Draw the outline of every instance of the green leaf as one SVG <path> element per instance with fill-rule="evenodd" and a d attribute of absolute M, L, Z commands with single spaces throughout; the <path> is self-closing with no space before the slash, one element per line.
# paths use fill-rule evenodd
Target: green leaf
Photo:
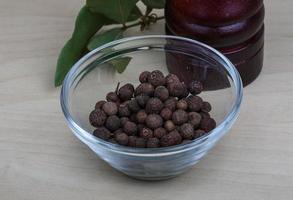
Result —
<path fill-rule="evenodd" d="M 143 3 L 148 7 L 156 9 L 161 9 L 165 7 L 166 1 L 167 0 L 142 0 Z"/>
<path fill-rule="evenodd" d="M 97 35 L 92 38 L 87 46 L 88 50 L 90 50 L 90 51 L 96 48 L 114 40 L 116 40 L 122 38 L 123 32 L 124 31 L 120 28 L 114 28 L 116 29 L 112 29 L 101 34 Z"/>
<path fill-rule="evenodd" d="M 134 8 L 135 7 L 138 0 L 87 0 L 86 2 L 91 11 L 105 15 L 108 18 L 120 23 L 126 23 L 129 17 L 131 12 Z"/>
<path fill-rule="evenodd" d="M 57 62 L 57 66 L 55 74 L 55 85 L 56 87 L 61 85 L 66 75 L 70 69 L 74 64 L 76 62 L 87 52 L 86 47 L 91 37 L 103 26 L 107 19 L 103 16 L 96 13 L 92 13 L 85 5 L 80 11 L 77 17 L 75 24 L 75 28 L 71 38 L 65 45 L 61 51 Z"/>
<path fill-rule="evenodd" d="M 135 6 L 133 10 L 131 12 L 129 16 L 127 21 L 130 22 L 130 21 L 134 21 L 138 19 L 142 16 L 143 16 L 143 15 L 140 9 L 136 6 Z"/>
<path fill-rule="evenodd" d="M 114 60 L 113 60 L 110 62 L 112 66 L 114 66 L 118 73 L 123 73 L 130 62 L 132 58 L 130 57 L 120 57 L 122 58 L 117 58 Z"/>

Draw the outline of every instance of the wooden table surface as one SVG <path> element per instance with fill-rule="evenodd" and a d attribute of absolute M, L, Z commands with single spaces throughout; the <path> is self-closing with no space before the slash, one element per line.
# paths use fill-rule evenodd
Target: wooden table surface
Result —
<path fill-rule="evenodd" d="M 252 84 L 245 88 L 243 105 L 239 119 L 233 128 L 202 161 L 190 171 L 177 178 L 161 182 L 144 182 L 131 179 L 113 170 L 75 137 L 66 126 L 59 104 L 59 88 L 53 88 L 53 82 L 56 60 L 61 47 L 71 34 L 75 16 L 84 2 L 80 0 L 0 0 L 0 200 L 81 199 L 87 200 L 92 199 L 110 200 L 147 199 L 159 200 L 192 199 L 234 199 L 252 200 L 259 199 L 293 199 L 293 33 L 293 0 L 266 0 L 266 35 L 264 68 L 260 77 Z M 146 33 L 163 33 L 163 21 Z M 141 33 L 130 32 L 129 35 Z"/>

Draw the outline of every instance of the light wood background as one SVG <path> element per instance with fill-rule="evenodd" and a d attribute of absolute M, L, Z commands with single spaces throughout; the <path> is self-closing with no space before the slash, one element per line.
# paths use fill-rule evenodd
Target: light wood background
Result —
<path fill-rule="evenodd" d="M 231 132 L 224 137 L 208 156 L 190 171 L 175 179 L 162 182 L 143 182 L 131 179 L 113 170 L 73 136 L 65 123 L 59 104 L 59 89 L 53 88 L 53 80 L 57 56 L 62 46 L 72 32 L 75 16 L 84 2 L 80 0 L 0 0 L 0 200 L 81 199 L 87 200 L 94 199 L 108 200 L 151 199 L 155 200 L 196 199 L 210 200 L 215 199 L 235 200 L 278 199 L 293 199 L 293 22 L 292 18 L 293 8 L 293 0 L 266 0 L 266 29 L 265 64 L 261 76 L 252 84 L 245 89 L 241 115 Z M 147 33 L 163 33 L 162 22 Z M 140 34 L 132 31 L 129 35 Z"/>

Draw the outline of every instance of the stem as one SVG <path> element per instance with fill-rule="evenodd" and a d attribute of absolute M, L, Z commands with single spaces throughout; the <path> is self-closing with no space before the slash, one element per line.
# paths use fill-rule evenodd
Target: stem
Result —
<path fill-rule="evenodd" d="M 122 28 L 124 30 L 137 26 L 139 26 L 143 23 L 142 22 L 138 22 L 130 25 L 126 25 L 124 24 Z M 166 18 L 163 16 L 159 17 L 158 16 L 157 21 L 164 19 Z"/>

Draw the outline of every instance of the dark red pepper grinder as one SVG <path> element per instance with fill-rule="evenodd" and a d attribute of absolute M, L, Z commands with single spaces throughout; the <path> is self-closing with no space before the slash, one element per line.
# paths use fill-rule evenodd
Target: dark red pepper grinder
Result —
<path fill-rule="evenodd" d="M 188 37 L 205 43 L 219 50 L 220 51 L 231 60 L 238 70 L 242 78 L 244 86 L 255 80 L 261 71 L 263 63 L 264 39 L 264 16 L 265 12 L 263 0 L 167 0 L 165 12 L 166 20 L 166 30 L 168 34 Z"/>

